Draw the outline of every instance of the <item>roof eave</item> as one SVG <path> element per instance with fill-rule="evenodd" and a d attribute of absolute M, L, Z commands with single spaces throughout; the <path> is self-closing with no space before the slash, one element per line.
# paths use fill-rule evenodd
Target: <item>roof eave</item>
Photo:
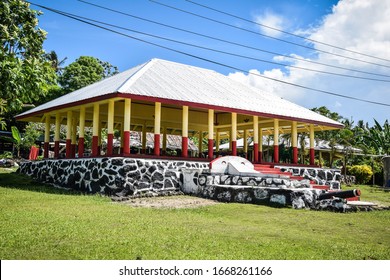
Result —
<path fill-rule="evenodd" d="M 303 118 L 298 118 L 273 114 L 265 113 L 233 108 L 207 104 L 203 104 L 194 102 L 156 97 L 147 96 L 129 93 L 114 92 L 95 97 L 61 105 L 48 108 L 30 113 L 26 112 L 15 116 L 15 120 L 21 121 L 39 115 L 45 114 L 56 110 L 60 110 L 69 107 L 74 107 L 101 101 L 118 97 L 121 98 L 130 98 L 136 100 L 154 102 L 160 102 L 165 104 L 186 106 L 205 109 L 213 109 L 218 111 L 231 112 L 242 114 L 271 118 L 275 118 L 283 120 L 288 120 L 301 122 L 323 126 L 328 128 L 339 129 L 345 127 L 340 123 L 331 123 L 312 120 L 307 119 Z"/>

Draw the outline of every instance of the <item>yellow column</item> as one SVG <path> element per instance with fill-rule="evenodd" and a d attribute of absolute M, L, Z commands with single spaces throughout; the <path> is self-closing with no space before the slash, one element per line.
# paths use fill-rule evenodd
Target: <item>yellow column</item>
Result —
<path fill-rule="evenodd" d="M 259 140 L 258 129 L 258 116 L 253 116 L 253 162 L 255 162 L 255 163 L 259 161 L 259 143 L 258 145 Z"/>
<path fill-rule="evenodd" d="M 258 161 L 261 163 L 263 160 L 263 132 L 262 128 L 259 128 L 258 133 Z"/>
<path fill-rule="evenodd" d="M 146 154 L 146 146 L 147 140 L 146 142 L 147 138 L 146 140 L 147 137 L 146 124 L 145 122 L 142 128 L 142 153 L 145 154 Z"/>
<path fill-rule="evenodd" d="M 78 150 L 78 157 L 81 158 L 83 157 L 84 153 L 84 145 L 85 127 L 85 108 L 83 105 L 80 109 L 79 127 L 79 131 Z"/>
<path fill-rule="evenodd" d="M 310 165 L 314 165 L 315 163 L 315 153 L 314 148 L 315 144 L 314 137 L 314 125 L 312 124 L 310 124 Z"/>
<path fill-rule="evenodd" d="M 100 156 L 102 152 L 102 135 L 103 123 L 104 122 L 100 121 L 100 117 L 99 119 L 99 123 L 98 136 L 98 155 Z"/>
<path fill-rule="evenodd" d="M 77 122 L 76 118 L 73 118 L 72 123 L 72 128 L 71 145 L 71 157 L 74 158 L 76 153 L 76 149 L 77 143 L 76 144 L 77 132 Z"/>
<path fill-rule="evenodd" d="M 100 109 L 99 104 L 95 103 L 94 105 L 93 114 L 93 127 L 92 146 L 92 156 L 96 157 L 97 155 L 98 157 L 98 153 L 99 129 L 100 123 L 99 119 L 100 113 Z"/>
<path fill-rule="evenodd" d="M 163 129 L 163 136 L 162 151 L 163 149 L 162 154 L 165 155 L 166 155 L 167 141 L 167 130 L 165 126 Z"/>
<path fill-rule="evenodd" d="M 55 126 L 55 134 L 54 139 L 55 143 L 54 152 L 54 157 L 57 158 L 59 157 L 59 152 L 60 134 L 60 130 L 61 122 L 60 115 L 57 111 L 56 115 Z"/>
<path fill-rule="evenodd" d="M 291 127 L 291 140 L 293 152 L 292 162 L 293 164 L 297 164 L 298 162 L 298 156 L 297 139 L 297 122 L 295 121 L 293 121 Z"/>
<path fill-rule="evenodd" d="M 220 134 L 217 130 L 216 135 L 216 144 L 215 142 L 216 148 L 216 153 L 219 153 L 220 139 Z"/>
<path fill-rule="evenodd" d="M 155 112 L 154 131 L 154 154 L 155 156 L 159 156 L 160 154 L 160 139 L 161 121 L 161 103 L 159 102 L 155 102 Z"/>
<path fill-rule="evenodd" d="M 237 113 L 231 113 L 231 121 L 232 127 L 231 132 L 231 139 L 232 155 L 235 156 L 237 155 Z"/>
<path fill-rule="evenodd" d="M 244 144 L 243 142 L 244 148 L 245 158 L 247 158 L 248 147 L 247 138 L 248 136 L 246 128 L 244 131 Z"/>
<path fill-rule="evenodd" d="M 209 159 L 213 159 L 214 134 L 214 111 L 213 109 L 209 109 L 208 112 L 208 157 Z"/>
<path fill-rule="evenodd" d="M 113 154 L 113 149 L 114 129 L 114 110 L 115 106 L 114 99 L 113 101 L 112 99 L 108 101 L 108 109 L 107 128 L 108 132 L 107 133 L 107 156 L 112 156 Z"/>
<path fill-rule="evenodd" d="M 182 113 L 182 156 L 184 157 L 188 157 L 188 125 L 189 111 L 189 107 L 187 106 L 183 106 Z"/>
<path fill-rule="evenodd" d="M 279 121 L 278 119 L 274 119 L 274 161 L 275 163 L 279 163 Z"/>
<path fill-rule="evenodd" d="M 72 118 L 73 114 L 72 111 L 68 111 L 67 114 L 67 125 L 66 142 L 66 158 L 71 158 L 72 152 L 71 144 L 72 132 Z"/>
<path fill-rule="evenodd" d="M 203 131 L 199 131 L 198 144 L 199 153 L 199 157 L 202 157 L 203 145 Z"/>
<path fill-rule="evenodd" d="M 124 108 L 124 114 L 123 133 L 123 153 L 126 154 L 130 154 L 130 134 L 131 114 L 131 99 L 125 99 Z"/>
<path fill-rule="evenodd" d="M 49 147 L 50 137 L 50 115 L 46 115 L 45 118 L 45 127 L 44 144 L 44 153 L 43 157 L 45 158 L 49 158 Z"/>

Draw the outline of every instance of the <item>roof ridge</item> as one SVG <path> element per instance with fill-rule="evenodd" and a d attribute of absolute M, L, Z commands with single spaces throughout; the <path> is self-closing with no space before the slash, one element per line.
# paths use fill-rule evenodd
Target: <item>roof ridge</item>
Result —
<path fill-rule="evenodd" d="M 120 92 L 126 91 L 127 87 L 128 88 L 134 83 L 159 59 L 153 58 L 148 61 L 144 63 L 130 69 L 129 69 L 125 71 L 129 71 L 135 68 L 140 67 L 137 71 L 136 71 L 129 77 L 118 87 L 117 91 Z"/>

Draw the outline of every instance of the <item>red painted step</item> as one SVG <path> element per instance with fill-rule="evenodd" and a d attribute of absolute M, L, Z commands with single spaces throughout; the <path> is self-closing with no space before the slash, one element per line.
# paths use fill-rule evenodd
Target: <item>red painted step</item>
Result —
<path fill-rule="evenodd" d="M 314 184 L 310 186 L 313 186 L 311 187 L 315 189 L 326 190 L 330 190 L 330 187 L 325 185 L 320 185 Z"/>
<path fill-rule="evenodd" d="M 305 178 L 301 176 L 290 176 L 290 179 L 295 180 L 300 180 L 298 181 L 302 180 L 305 180 Z"/>
<path fill-rule="evenodd" d="M 347 201 L 360 201 L 360 197 L 359 196 L 355 196 L 355 197 L 346 198 Z"/>

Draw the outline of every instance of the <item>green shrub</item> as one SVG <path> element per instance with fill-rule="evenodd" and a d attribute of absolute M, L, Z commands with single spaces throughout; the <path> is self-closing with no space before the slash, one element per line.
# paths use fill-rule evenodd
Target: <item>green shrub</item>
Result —
<path fill-rule="evenodd" d="M 6 151 L 2 154 L 0 154 L 0 159 L 9 159 L 13 158 L 13 156 L 12 152 L 8 151 Z"/>
<path fill-rule="evenodd" d="M 356 165 L 352 166 L 349 166 L 347 169 L 348 174 L 351 175 L 355 176 L 357 185 L 358 184 L 364 184 L 368 182 L 371 178 L 373 174 L 372 168 L 370 166 L 366 165 Z"/>

